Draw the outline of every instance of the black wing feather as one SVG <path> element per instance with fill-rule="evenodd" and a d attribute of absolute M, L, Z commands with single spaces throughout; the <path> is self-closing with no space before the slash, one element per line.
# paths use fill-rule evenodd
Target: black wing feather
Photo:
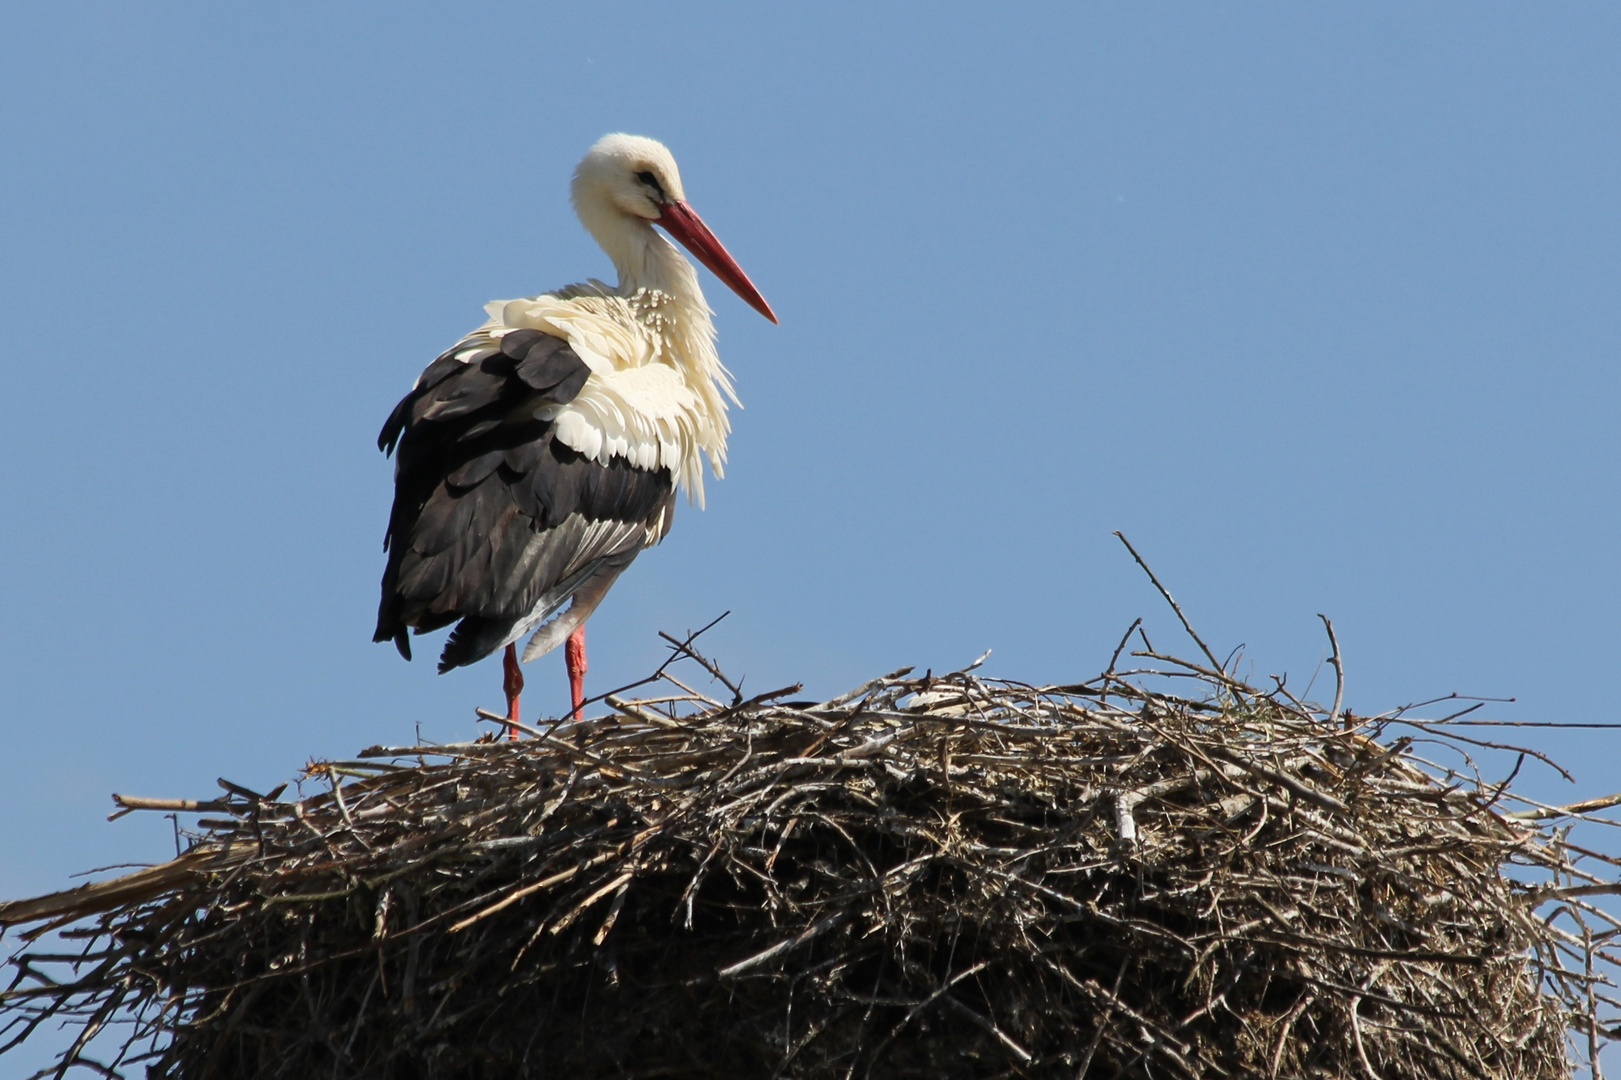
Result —
<path fill-rule="evenodd" d="M 395 499 L 385 540 L 387 555 L 375 641 L 393 640 L 403 656 L 411 658 L 407 631 L 424 633 L 460 620 L 441 657 L 441 669 L 471 662 L 492 652 L 547 592 L 561 584 L 582 530 L 559 528 L 575 513 L 585 520 L 651 524 L 662 514 L 666 527 L 673 507 L 673 483 L 668 469 L 640 469 L 617 457 L 605 466 L 554 440 L 551 422 L 534 418 L 537 408 L 572 401 L 590 375 L 589 368 L 562 339 L 530 330 L 516 330 L 502 337 L 499 351 L 469 364 L 448 353 L 432 362 L 388 418 L 379 437 L 379 448 L 396 455 Z"/>

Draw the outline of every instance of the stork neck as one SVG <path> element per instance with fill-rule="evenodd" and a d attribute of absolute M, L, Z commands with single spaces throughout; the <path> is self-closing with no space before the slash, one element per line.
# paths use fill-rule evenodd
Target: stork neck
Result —
<path fill-rule="evenodd" d="M 620 216 L 613 226 L 592 232 L 614 264 L 619 276 L 618 292 L 628 296 L 643 288 L 663 292 L 694 311 L 707 313 L 707 306 L 702 295 L 696 271 L 680 250 L 646 221 L 629 216 Z"/>

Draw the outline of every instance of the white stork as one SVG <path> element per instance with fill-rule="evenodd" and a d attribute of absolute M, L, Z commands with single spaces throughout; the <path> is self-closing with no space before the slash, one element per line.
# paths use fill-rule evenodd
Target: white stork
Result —
<path fill-rule="evenodd" d="M 572 199 L 581 222 L 613 261 L 620 280 L 615 288 L 594 280 L 530 298 L 489 303 L 489 320 L 432 362 L 386 421 L 378 441 L 385 454 L 397 451 L 394 501 L 385 541 L 387 556 L 375 642 L 392 640 L 409 661 L 408 631 L 426 633 L 456 622 L 439 660 L 441 673 L 505 649 L 504 683 L 509 719 L 517 722 L 522 679 L 515 642 L 532 633 L 521 659 L 529 661 L 564 643 L 575 716 L 584 701 L 584 624 L 622 570 L 670 529 L 677 490 L 702 507 L 704 458 L 719 479 L 726 459 L 727 399 L 738 402 L 715 348 L 715 330 L 694 268 L 654 226 L 661 226 L 751 306 L 775 323 L 774 312 L 728 252 L 687 203 L 676 163 L 665 146 L 649 138 L 611 133 L 594 145 L 573 174 Z"/>

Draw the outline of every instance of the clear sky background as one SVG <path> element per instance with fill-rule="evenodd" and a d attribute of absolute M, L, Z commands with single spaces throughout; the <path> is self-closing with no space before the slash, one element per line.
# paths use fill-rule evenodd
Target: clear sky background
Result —
<path fill-rule="evenodd" d="M 1123 530 L 1147 556 L 1219 654 L 1245 644 L 1244 673 L 1305 684 L 1326 654 L 1318 611 L 1336 620 L 1359 713 L 1454 691 L 1519 699 L 1492 714 L 1522 720 L 1612 721 L 1618 630 L 1617 406 L 1621 404 L 1621 9 L 1605 4 L 810 4 L 120 4 L 59 0 L 0 9 L 0 507 L 0 896 L 46 892 L 86 868 L 172 852 L 167 821 L 142 815 L 106 824 L 109 792 L 208 797 L 220 775 L 264 790 L 307 762 L 380 742 L 473 737 L 473 707 L 500 707 L 498 663 L 434 675 L 435 638 L 411 665 L 371 639 L 392 470 L 372 442 L 383 419 L 428 360 L 483 318 L 481 304 L 612 272 L 567 206 L 569 171 L 595 137 L 619 129 L 663 139 L 680 161 L 689 196 L 780 313 L 774 328 L 704 275 L 741 398 L 727 476 L 627 573 L 589 626 L 594 691 L 646 674 L 663 655 L 657 637 L 733 613 L 705 642 L 756 691 L 799 680 L 827 695 L 904 664 L 950 669 L 993 647 L 989 674 L 1045 683 L 1095 675 L 1134 616 L 1160 644 L 1192 651 L 1111 530 Z M 1538 743 L 1575 766 L 1577 786 L 1532 775 L 1529 789 L 1562 800 L 1621 788 L 1614 733 L 1549 732 Z M 530 715 L 567 705 L 561 651 L 528 666 Z"/>

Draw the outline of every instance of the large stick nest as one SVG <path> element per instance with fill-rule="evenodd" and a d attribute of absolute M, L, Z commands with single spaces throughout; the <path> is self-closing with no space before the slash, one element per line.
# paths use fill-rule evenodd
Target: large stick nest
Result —
<path fill-rule="evenodd" d="M 1193 681 L 1191 694 L 1160 693 L 1163 677 L 1112 672 L 1081 686 L 1035 687 L 975 675 L 886 676 L 828 702 L 783 702 L 796 689 L 723 703 L 686 690 L 633 702 L 609 697 L 612 713 L 496 741 L 365 750 L 357 759 L 313 765 L 299 785 L 320 790 L 293 802 L 236 787 L 211 803 L 125 799 L 125 807 L 204 811 L 185 855 L 126 877 L 0 908 L 0 924 L 31 924 L 0 1005 L 0 1036 L 16 1040 L 66 1017 L 82 1034 L 61 1060 L 117 1076 L 143 1061 L 156 1078 L 803 1077 L 1568 1077 L 1567 1035 L 1598 1048 L 1604 947 L 1616 924 L 1584 898 L 1611 888 L 1553 826 L 1564 810 L 1501 811 L 1505 789 L 1419 761 L 1406 740 L 1381 741 L 1389 718 L 1362 721 L 1245 684 L 1212 665 L 1173 661 L 1167 671 Z M 79 945 L 47 953 L 48 930 Z"/>

